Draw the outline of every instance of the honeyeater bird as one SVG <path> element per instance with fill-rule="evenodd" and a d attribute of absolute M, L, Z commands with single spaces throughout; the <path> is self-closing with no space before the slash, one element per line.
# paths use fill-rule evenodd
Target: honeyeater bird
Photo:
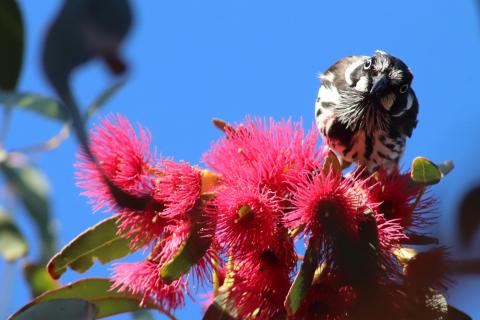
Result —
<path fill-rule="evenodd" d="M 381 167 L 390 172 L 397 167 L 405 148 L 406 139 L 412 135 L 412 131 L 417 126 L 418 102 L 411 85 L 414 76 L 406 64 L 399 59 L 383 51 L 378 50 L 371 56 L 348 56 L 333 64 L 327 71 L 320 75 L 321 85 L 315 107 L 316 123 L 325 141 L 332 150 L 345 162 L 355 162 L 371 171 L 375 170 Z"/>

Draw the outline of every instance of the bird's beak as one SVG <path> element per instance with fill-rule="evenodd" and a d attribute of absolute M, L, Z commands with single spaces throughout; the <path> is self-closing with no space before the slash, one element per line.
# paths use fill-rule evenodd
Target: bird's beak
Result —
<path fill-rule="evenodd" d="M 372 88 L 371 86 L 370 93 L 372 94 L 376 94 L 382 91 L 388 87 L 388 80 L 384 74 L 381 74 L 373 79 Z"/>

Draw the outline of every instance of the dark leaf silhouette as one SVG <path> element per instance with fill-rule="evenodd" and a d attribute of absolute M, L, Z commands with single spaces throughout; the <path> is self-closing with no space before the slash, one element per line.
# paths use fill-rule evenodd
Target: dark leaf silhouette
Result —
<path fill-rule="evenodd" d="M 0 3 L 0 42 L 1 46 L 0 55 L 0 68 L 1 72 L 0 83 L 0 89 L 9 91 L 14 90 L 18 81 L 22 66 L 24 45 L 24 31 L 21 12 L 17 4 L 17 0 L 2 0 Z"/>
<path fill-rule="evenodd" d="M 458 215 L 458 236 L 460 241 L 463 246 L 467 246 L 471 244 L 480 226 L 480 184 L 471 189 L 463 198 L 460 203 Z"/>

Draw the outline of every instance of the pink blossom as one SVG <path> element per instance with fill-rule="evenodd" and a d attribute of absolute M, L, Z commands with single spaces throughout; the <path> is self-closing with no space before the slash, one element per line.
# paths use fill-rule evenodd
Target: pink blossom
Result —
<path fill-rule="evenodd" d="M 296 258 L 291 244 L 278 239 L 277 246 L 259 251 L 253 252 L 245 256 L 237 262 L 236 270 L 233 281 L 234 285 L 229 292 L 229 297 L 238 312 L 241 319 L 271 319 L 284 313 L 284 309 L 283 305 L 291 283 L 290 275 L 295 265 Z"/>
<path fill-rule="evenodd" d="M 263 249 L 277 241 L 278 227 L 280 220 L 280 212 L 279 200 L 274 193 L 265 187 L 262 188 L 249 185 L 241 185 L 237 186 L 229 186 L 218 191 L 213 202 L 214 214 L 217 220 L 216 239 L 224 249 L 235 255 L 242 255 L 253 250 Z"/>
<path fill-rule="evenodd" d="M 322 171 L 315 173 L 303 173 L 303 181 L 292 187 L 292 210 L 286 214 L 284 218 L 286 226 L 293 228 L 304 226 L 307 232 L 334 234 L 340 232 L 345 232 L 355 236 L 357 228 L 356 216 L 363 213 L 369 206 L 362 200 L 365 198 L 362 193 L 362 189 L 357 187 L 352 179 L 344 179 L 343 177 L 330 173 L 326 174 Z"/>
<path fill-rule="evenodd" d="M 200 170 L 182 161 L 178 163 L 171 160 L 164 160 L 160 163 L 162 172 L 155 181 L 155 197 L 165 204 L 166 209 L 162 211 L 162 216 L 173 218 L 185 217 L 185 214 L 192 209 L 196 202 L 200 198 L 201 184 L 201 175 Z"/>
<path fill-rule="evenodd" d="M 147 260 L 142 262 L 132 263 L 123 263 L 117 264 L 114 268 L 113 284 L 112 289 L 130 292 L 134 294 L 142 294 L 144 303 L 151 301 L 163 306 L 167 309 L 172 310 L 184 305 L 185 295 L 188 291 L 188 283 L 185 278 L 181 278 L 168 285 L 163 282 L 159 275 L 159 265 L 151 261 Z"/>
<path fill-rule="evenodd" d="M 384 170 L 380 170 L 378 174 L 378 181 L 371 181 L 374 185 L 369 194 L 370 201 L 380 203 L 375 212 L 383 215 L 386 220 L 397 219 L 403 228 L 414 227 L 421 227 L 430 223 L 433 217 L 435 199 L 424 195 L 418 203 L 415 203 L 420 192 L 420 186 L 412 182 L 409 174 L 401 174 L 397 169 L 388 175 Z"/>
<path fill-rule="evenodd" d="M 211 150 L 204 155 L 203 160 L 210 166 L 223 176 L 225 184 L 237 184 L 241 181 L 247 181 L 248 184 L 266 186 L 280 195 L 285 192 L 289 176 L 294 172 L 311 169 L 320 163 L 321 152 L 315 148 L 319 137 L 316 130 L 311 130 L 305 138 L 303 127 L 300 123 L 294 123 L 290 120 L 275 123 L 271 118 L 269 122 L 257 118 L 247 118 L 244 122 L 236 127 L 226 131 L 226 136 L 212 145 Z"/>
<path fill-rule="evenodd" d="M 96 210 L 116 207 L 116 203 L 104 178 L 108 178 L 113 183 L 124 191 L 137 195 L 149 194 L 151 187 L 149 179 L 150 173 L 150 165 L 155 157 L 149 152 L 151 138 L 149 132 L 140 127 L 138 136 L 129 121 L 121 115 L 112 115 L 103 119 L 101 124 L 94 127 L 90 135 L 90 146 L 93 154 L 97 159 L 98 165 L 94 163 L 83 151 L 78 154 L 79 161 L 76 165 L 79 171 L 77 171 L 78 185 L 86 191 L 82 193 L 88 197 Z"/>

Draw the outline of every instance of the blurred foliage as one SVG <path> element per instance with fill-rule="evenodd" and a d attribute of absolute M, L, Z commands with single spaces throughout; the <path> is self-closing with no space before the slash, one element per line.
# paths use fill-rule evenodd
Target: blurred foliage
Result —
<path fill-rule="evenodd" d="M 24 30 L 21 12 L 17 4 L 16 0 L 2 0 L 0 3 L 0 42 L 2 45 L 2 50 L 0 50 L 0 69 L 2 73 L 0 77 L 0 90 L 14 90 L 18 81 L 20 74 L 23 60 L 24 42 Z"/>
<path fill-rule="evenodd" d="M 33 312 L 32 309 L 44 302 L 49 301 L 56 301 L 66 299 L 79 299 L 87 301 L 95 306 L 98 311 L 96 315 L 97 318 L 102 318 L 121 313 L 135 311 L 144 308 L 157 308 L 154 305 L 146 301 L 141 307 L 139 304 L 141 297 L 123 293 L 116 292 L 115 290 L 111 290 L 112 283 L 109 279 L 99 278 L 86 278 L 61 287 L 48 291 L 33 300 L 11 316 L 11 319 L 16 319 L 28 312 Z"/>
<path fill-rule="evenodd" d="M 480 227 L 480 184 L 472 188 L 466 193 L 461 201 L 458 214 L 458 234 L 461 244 L 466 247 L 472 244 L 474 237 L 477 233 Z"/>

